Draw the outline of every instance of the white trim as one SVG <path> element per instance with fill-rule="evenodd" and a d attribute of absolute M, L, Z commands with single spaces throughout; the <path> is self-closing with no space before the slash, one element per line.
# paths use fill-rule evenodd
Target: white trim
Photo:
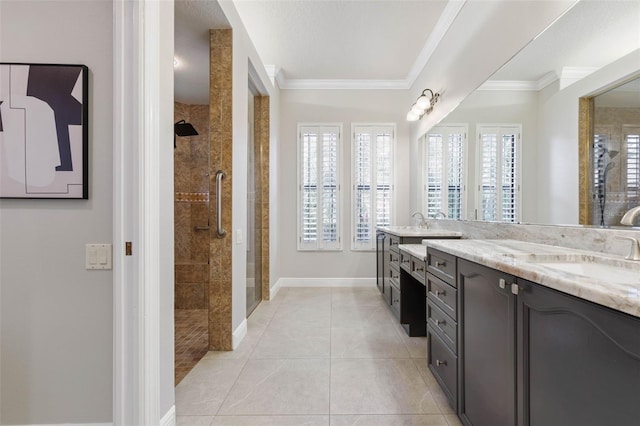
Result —
<path fill-rule="evenodd" d="M 240 325 L 233 331 L 232 336 L 232 345 L 234 351 L 239 345 L 246 335 L 247 333 L 247 321 L 245 318 Z"/>
<path fill-rule="evenodd" d="M 593 67 L 572 67 L 566 66 L 562 68 L 560 75 L 560 91 L 567 87 L 581 80 L 595 71 L 599 68 Z"/>
<path fill-rule="evenodd" d="M 18 425 L 21 426 L 72 426 L 76 425 L 81 426 L 112 426 L 115 424 L 113 423 L 58 423 L 54 424 L 34 424 Z M 17 425 L 5 425 L 8 426 L 19 426 Z"/>
<path fill-rule="evenodd" d="M 376 284 L 376 277 L 366 278 L 296 278 L 290 277 L 288 278 L 279 278 L 277 285 L 283 287 L 374 287 Z"/>
<path fill-rule="evenodd" d="M 159 130 L 165 128 L 160 97 L 167 92 L 161 85 L 165 83 L 161 59 L 167 57 L 167 45 L 161 45 L 162 35 L 166 30 L 160 23 L 164 11 L 173 10 L 173 1 L 142 0 L 138 2 L 114 1 L 114 236 L 114 342 L 113 415 L 115 424 L 159 424 L 160 420 L 160 287 L 159 269 L 161 264 L 159 235 L 160 227 L 160 144 L 170 141 L 170 136 Z M 124 256 L 124 241 L 133 242 L 133 256 Z"/>
<path fill-rule="evenodd" d="M 414 84 L 419 74 L 424 68 L 449 29 L 460 11 L 466 2 L 466 0 L 449 0 L 421 51 L 417 57 L 406 78 L 405 82 L 409 88 Z"/>
<path fill-rule="evenodd" d="M 535 81 L 503 80 L 489 80 L 482 84 L 477 90 L 484 91 L 540 91 L 552 83 L 558 80 L 559 78 L 555 72 L 551 71 L 542 76 L 539 80 Z"/>
<path fill-rule="evenodd" d="M 137 133 L 138 95 L 136 91 L 136 76 L 140 72 L 137 57 L 141 42 L 139 30 L 143 15 L 141 3 L 114 1 L 114 10 L 114 151 L 113 166 L 114 170 L 113 245 L 114 266 L 113 277 L 114 296 L 113 307 L 114 314 L 113 417 L 115 424 L 135 424 L 141 422 L 140 411 L 141 397 L 137 372 L 139 368 L 139 326 L 141 319 L 139 314 L 136 276 L 139 268 L 138 241 L 133 238 L 138 235 L 138 190 L 139 186 L 138 165 L 138 150 L 133 135 Z M 126 240 L 134 241 L 136 245 L 134 255 L 125 257 L 124 246 Z"/>
<path fill-rule="evenodd" d="M 270 300 L 274 300 L 274 299 L 281 288 L 282 287 L 282 283 L 281 279 L 278 279 L 270 288 Z"/>
<path fill-rule="evenodd" d="M 406 90 L 411 87 L 407 80 L 366 80 L 344 79 L 295 79 L 289 80 L 285 78 L 282 72 L 278 72 L 275 77 L 279 87 L 284 90 Z"/>
<path fill-rule="evenodd" d="M 175 426 L 176 424 L 176 409 L 174 404 L 162 418 L 160 421 L 160 426 Z"/>

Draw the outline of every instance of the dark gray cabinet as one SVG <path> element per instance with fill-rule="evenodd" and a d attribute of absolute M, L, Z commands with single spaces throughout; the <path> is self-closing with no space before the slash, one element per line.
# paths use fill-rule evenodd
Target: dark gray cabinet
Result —
<path fill-rule="evenodd" d="M 464 425 L 480 426 L 508 425 L 527 426 L 603 425 L 630 426 L 640 425 L 640 319 L 469 261 L 457 258 L 457 307 L 431 296 L 446 282 L 434 276 L 428 266 L 427 280 L 432 279 L 435 284 L 427 299 L 429 366 L 452 402 L 457 397 L 457 412 Z M 451 312 L 457 313 L 458 329 L 452 323 Z M 440 270 L 438 276 L 447 278 Z M 457 370 L 451 367 L 457 362 Z"/>
<path fill-rule="evenodd" d="M 456 257 L 432 248 L 427 248 L 426 271 L 426 301 L 427 335 L 428 367 L 441 386 L 452 407 L 457 411 L 459 387 L 458 346 L 458 294 L 456 276 Z"/>
<path fill-rule="evenodd" d="M 515 277 L 462 259 L 458 259 L 458 289 L 462 294 L 459 317 L 460 327 L 460 371 L 461 379 L 459 413 L 463 423 L 477 426 L 516 425 L 516 368 L 515 317 L 516 297 L 511 290 L 511 284 L 515 282 Z"/>
<path fill-rule="evenodd" d="M 518 373 L 519 417 L 518 426 L 606 425 L 627 426 L 640 425 L 640 319 L 530 282 L 518 279 L 519 293 L 517 297 Z"/>

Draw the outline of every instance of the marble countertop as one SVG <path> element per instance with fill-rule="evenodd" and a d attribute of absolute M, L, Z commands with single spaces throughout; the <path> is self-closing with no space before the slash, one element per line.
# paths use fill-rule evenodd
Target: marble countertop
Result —
<path fill-rule="evenodd" d="M 426 251 L 427 247 L 422 244 L 399 244 L 399 250 L 404 251 L 426 262 Z"/>
<path fill-rule="evenodd" d="M 624 260 L 622 257 L 575 249 L 511 240 L 426 240 L 422 243 L 428 248 L 432 247 L 470 261 L 478 263 L 501 271 L 616 310 L 640 317 L 640 262 Z M 411 247 L 404 250 L 416 250 Z"/>
<path fill-rule="evenodd" d="M 423 228 L 416 226 L 389 226 L 387 227 L 377 227 L 376 229 L 381 231 L 401 237 L 417 237 L 430 238 L 453 237 L 461 237 L 464 235 L 460 232 L 436 229 Z"/>

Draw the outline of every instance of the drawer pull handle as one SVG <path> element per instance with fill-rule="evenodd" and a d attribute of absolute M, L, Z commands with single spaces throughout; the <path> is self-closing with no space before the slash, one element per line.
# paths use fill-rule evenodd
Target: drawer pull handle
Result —
<path fill-rule="evenodd" d="M 441 326 L 446 324 L 446 321 L 444 320 L 435 320 L 435 322 L 437 326 Z"/>
<path fill-rule="evenodd" d="M 505 289 L 506 285 L 506 283 L 505 279 L 499 279 L 499 288 L 504 289 Z"/>
<path fill-rule="evenodd" d="M 409 260 L 403 260 L 402 263 L 404 264 L 408 264 L 409 262 Z"/>
<path fill-rule="evenodd" d="M 446 360 L 444 361 L 436 360 L 436 366 L 440 366 L 442 365 L 447 366 L 447 362 Z"/>
<path fill-rule="evenodd" d="M 446 262 L 444 262 L 436 261 L 435 263 L 435 267 L 437 268 L 446 266 Z"/>
<path fill-rule="evenodd" d="M 416 273 L 418 271 L 423 272 L 424 270 L 424 268 L 420 268 L 416 267 L 415 269 Z"/>
<path fill-rule="evenodd" d="M 447 293 L 444 291 L 443 291 L 436 290 L 435 293 L 435 295 L 439 297 L 439 296 L 443 296 Z"/>

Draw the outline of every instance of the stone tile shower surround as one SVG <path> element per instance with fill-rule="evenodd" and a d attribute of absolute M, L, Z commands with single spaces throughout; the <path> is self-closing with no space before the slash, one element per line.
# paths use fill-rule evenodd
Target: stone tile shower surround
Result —
<path fill-rule="evenodd" d="M 614 255 L 625 256 L 629 253 L 630 241 L 616 239 L 617 236 L 626 236 L 640 239 L 640 228 L 607 228 L 560 225 L 519 224 L 473 221 L 444 220 L 428 220 L 429 228 L 461 232 L 466 239 L 510 239 L 599 252 Z"/>
<path fill-rule="evenodd" d="M 208 126 L 208 105 L 190 105 L 176 102 L 174 106 L 174 118 L 175 122 L 183 119 L 193 125 L 200 135 L 188 137 L 177 137 L 174 155 L 174 179 L 175 193 L 174 197 L 175 223 L 175 309 L 208 309 L 209 253 L 208 243 L 209 239 L 208 231 L 195 231 L 195 226 L 207 226 L 209 219 L 209 187 L 208 176 L 209 172 L 208 153 L 209 149 Z"/>

